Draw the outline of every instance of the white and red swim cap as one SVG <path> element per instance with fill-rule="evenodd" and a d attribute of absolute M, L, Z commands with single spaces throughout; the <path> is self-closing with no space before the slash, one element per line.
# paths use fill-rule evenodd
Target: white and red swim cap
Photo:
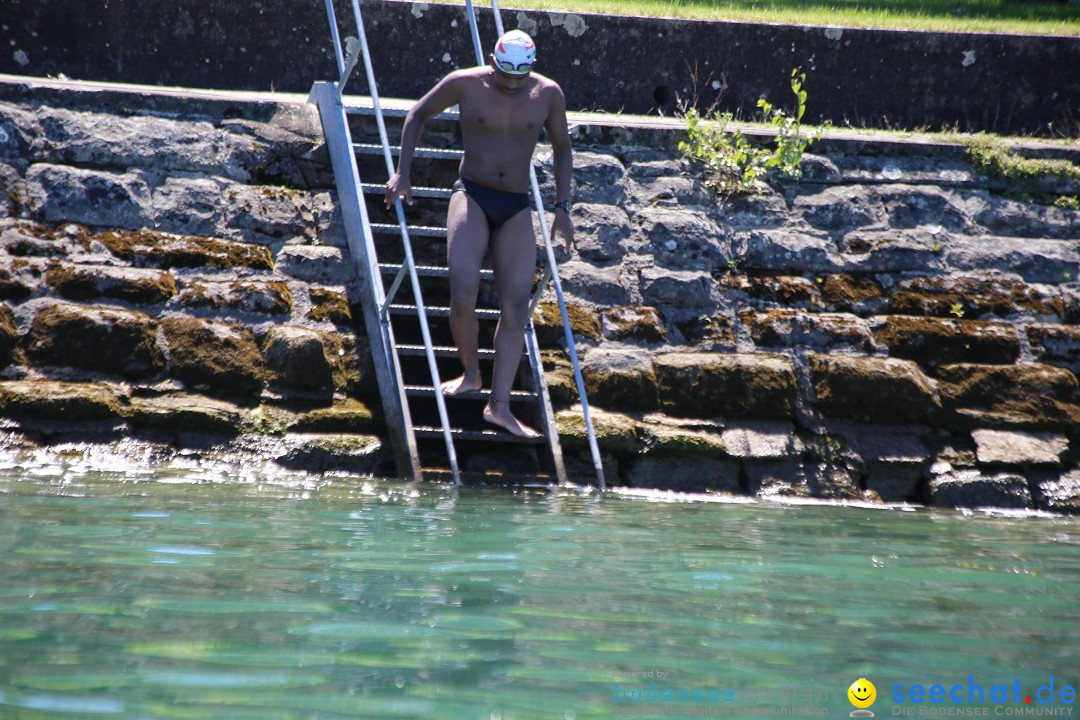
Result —
<path fill-rule="evenodd" d="M 530 72 L 535 61 L 536 53 L 535 43 L 529 35 L 518 29 L 507 32 L 500 37 L 496 44 L 492 55 L 496 65 L 502 72 L 512 75 L 524 75 Z"/>

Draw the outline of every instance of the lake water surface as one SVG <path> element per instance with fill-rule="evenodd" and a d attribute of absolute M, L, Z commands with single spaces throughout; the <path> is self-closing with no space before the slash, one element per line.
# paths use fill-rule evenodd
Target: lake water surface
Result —
<path fill-rule="evenodd" d="M 673 500 L 672 496 L 469 488 L 271 473 L 244 467 L 211 471 L 194 465 L 137 472 L 65 467 L 0 469 L 0 718 L 152 718 L 186 720 L 337 718 L 513 719 L 776 714 L 847 717 L 853 709 L 846 690 L 862 677 L 877 686 L 876 717 L 985 708 L 988 718 L 1027 709 L 1080 713 L 1060 692 L 1080 683 L 1080 522 L 1070 518 L 835 506 Z M 954 687 L 963 702 L 913 703 L 906 695 L 913 685 Z M 1045 705 L 1035 693 L 1052 682 L 1055 697 Z M 994 685 L 1007 686 L 1007 702 L 990 701 Z M 975 685 L 984 691 L 981 705 L 966 702 Z"/>

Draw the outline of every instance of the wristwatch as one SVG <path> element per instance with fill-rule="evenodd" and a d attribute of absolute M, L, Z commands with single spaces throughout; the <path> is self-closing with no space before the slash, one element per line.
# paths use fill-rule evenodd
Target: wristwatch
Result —
<path fill-rule="evenodd" d="M 553 208 L 561 208 L 569 215 L 571 211 L 573 204 L 570 200 L 563 200 L 565 201 L 557 202 L 554 204 Z"/>

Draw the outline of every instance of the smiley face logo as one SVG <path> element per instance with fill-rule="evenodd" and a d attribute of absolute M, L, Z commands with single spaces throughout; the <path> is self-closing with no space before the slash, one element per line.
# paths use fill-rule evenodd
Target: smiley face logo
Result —
<path fill-rule="evenodd" d="M 876 698 L 876 688 L 872 683 L 864 678 L 859 678 L 848 689 L 848 697 L 850 702 L 857 708 L 864 709 L 873 704 Z"/>

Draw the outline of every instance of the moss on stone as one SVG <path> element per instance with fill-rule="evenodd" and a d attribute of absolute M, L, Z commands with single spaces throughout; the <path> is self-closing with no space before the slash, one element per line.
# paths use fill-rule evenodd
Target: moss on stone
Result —
<path fill-rule="evenodd" d="M 117 299 L 137 304 L 155 304 L 165 302 L 176 294 L 176 284 L 171 274 L 164 272 L 153 274 L 135 275 L 133 271 L 118 273 L 109 268 L 86 268 L 63 263 L 52 263 L 46 271 L 45 280 L 60 296 L 70 300 L 85 300 L 101 298 Z"/>
<path fill-rule="evenodd" d="M 267 371 L 261 354 L 250 329 L 244 325 L 214 323 L 192 318 L 168 318 L 162 324 L 169 355 L 169 369 L 172 375 L 186 384 L 196 388 L 202 388 L 214 395 L 249 395 L 258 393 L 267 379 Z"/>
<path fill-rule="evenodd" d="M 287 428 L 289 432 L 310 433 L 329 433 L 360 434 L 378 432 L 381 424 L 379 419 L 367 405 L 353 398 L 347 398 L 329 407 L 315 409 L 305 413 Z"/>
<path fill-rule="evenodd" d="M 559 345 L 565 343 L 565 336 L 560 309 L 557 303 L 543 302 L 538 305 L 537 310 L 533 317 L 533 322 L 539 341 L 546 346 Z M 600 319 L 592 309 L 575 303 L 567 303 L 567 314 L 572 331 L 575 335 L 599 341 L 602 337 L 602 331 Z"/>
<path fill-rule="evenodd" d="M 262 246 L 223 240 L 215 238 L 175 235 L 151 230 L 129 230 L 117 229 L 99 233 L 92 238 L 102 243 L 112 254 L 135 265 L 165 268 L 180 267 L 246 268 L 265 270 L 273 270 L 273 258 L 268 248 Z"/>
<path fill-rule="evenodd" d="M 590 413 L 598 446 L 602 450 L 619 455 L 638 455 L 645 448 L 640 440 L 637 428 L 637 421 L 627 415 L 611 412 L 590 406 Z M 583 414 L 580 409 L 571 409 L 556 413 L 556 425 L 562 446 L 569 452 L 589 451 L 588 437 Z"/>
<path fill-rule="evenodd" d="M 311 307 L 307 315 L 308 319 L 315 321 L 328 320 L 337 325 L 350 325 L 353 319 L 352 310 L 347 297 L 344 293 L 317 287 L 312 287 L 309 292 Z"/>
<path fill-rule="evenodd" d="M 95 382 L 82 383 L 47 380 L 20 380 L 0 383 L 0 415 L 18 420 L 29 426 L 40 426 L 50 423 L 69 423 L 123 421 L 128 414 L 126 399 L 116 386 L 107 383 Z"/>

